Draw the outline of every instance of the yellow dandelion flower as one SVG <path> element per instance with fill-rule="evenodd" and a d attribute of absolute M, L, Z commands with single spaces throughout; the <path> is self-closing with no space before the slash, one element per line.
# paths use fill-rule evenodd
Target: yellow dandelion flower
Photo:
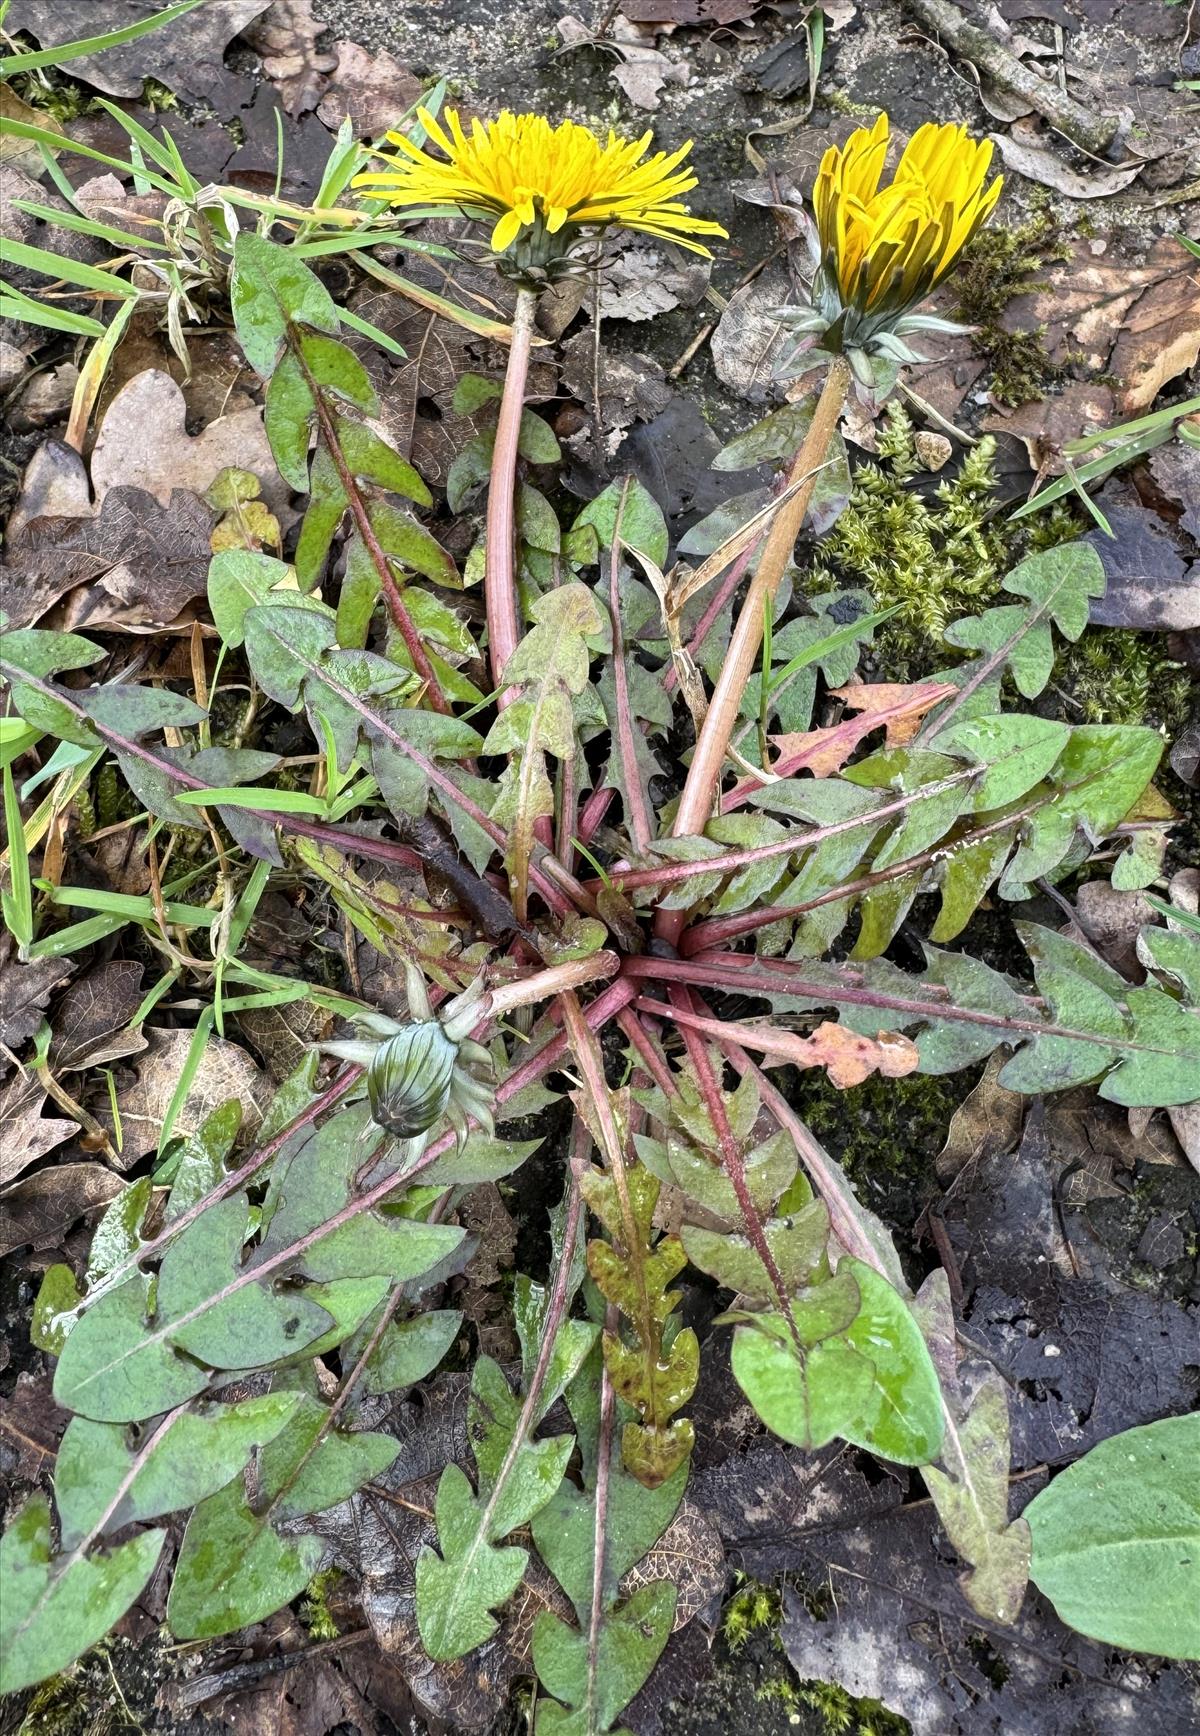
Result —
<path fill-rule="evenodd" d="M 1001 176 L 986 185 L 993 144 L 971 140 L 964 126 L 925 124 L 910 138 L 889 186 L 879 187 L 889 142 L 889 117 L 882 113 L 871 130 L 857 129 L 843 148 L 831 147 L 822 160 L 813 197 L 824 268 L 835 279 L 843 306 L 873 313 L 911 307 L 926 296 L 946 275 L 975 231 L 987 218 L 1001 193 Z"/>
<path fill-rule="evenodd" d="M 880 186 L 889 144 L 889 117 L 881 113 L 872 129 L 856 129 L 843 147 L 830 147 L 822 159 L 814 191 L 816 271 L 808 307 L 779 310 L 779 316 L 803 338 L 800 347 L 784 368 L 791 370 L 802 350 L 808 352 L 804 368 L 819 362 L 822 353 L 844 351 L 864 386 L 881 378 L 868 359 L 875 354 L 897 364 L 917 359 L 903 340 L 918 331 L 960 331 L 961 326 L 912 311 L 947 275 L 976 231 L 990 216 L 1002 188 L 1002 176 L 987 182 L 993 145 L 971 139 L 964 126 L 925 124 L 912 136 L 888 185 Z"/>
<path fill-rule="evenodd" d="M 357 176 L 353 185 L 377 189 L 396 205 L 439 206 L 494 220 L 489 245 L 498 256 L 513 250 L 512 264 L 540 268 L 564 257 L 581 229 L 615 226 L 651 235 L 706 256 L 710 251 L 695 237 L 727 235 L 719 224 L 694 217 L 678 197 L 698 185 L 696 176 L 682 166 L 692 143 L 670 154 L 659 152 L 643 161 L 652 139 L 650 131 L 637 140 L 622 140 L 610 131 L 604 144 L 586 127 L 566 119 L 554 128 L 542 115 L 504 113 L 485 125 L 475 118 L 468 137 L 455 110 L 445 110 L 445 129 L 423 108 L 417 112 L 426 132 L 448 159 L 443 162 L 395 131 L 386 136 L 403 156 L 383 156 L 390 168 Z"/>

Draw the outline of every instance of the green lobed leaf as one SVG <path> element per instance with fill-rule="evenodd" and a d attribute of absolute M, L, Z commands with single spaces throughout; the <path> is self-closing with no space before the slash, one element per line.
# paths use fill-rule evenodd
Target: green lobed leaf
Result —
<path fill-rule="evenodd" d="M 1196 1660 L 1200 1653 L 1200 1413 L 1165 1419 L 1112 1436 L 1065 1469 L 1023 1511 L 1034 1537 L 1031 1576 L 1069 1627 L 1106 1644 L 1167 1657 Z"/>
<path fill-rule="evenodd" d="M 166 1252 L 151 1303 L 145 1279 L 138 1275 L 97 1300 L 70 1333 L 56 1370 L 54 1392 L 60 1405 L 99 1421 L 135 1421 L 166 1411 L 203 1391 L 210 1381 L 209 1367 L 233 1369 L 259 1365 L 302 1349 L 329 1328 L 329 1314 L 297 1292 L 280 1293 L 252 1281 L 240 1266 L 248 1214 L 244 1197 L 233 1195 L 202 1213 Z"/>
<path fill-rule="evenodd" d="M 260 604 L 278 603 L 286 607 L 308 609 L 331 618 L 333 613 L 326 604 L 296 588 L 292 569 L 285 563 L 256 551 L 232 548 L 217 553 L 210 563 L 208 577 L 208 600 L 213 619 L 223 641 L 232 648 L 240 646 L 244 639 L 244 620 L 248 610 Z"/>
<path fill-rule="evenodd" d="M 5 1590 L 0 1606 L 0 1693 L 9 1694 L 60 1673 L 115 1625 L 144 1587 L 155 1569 L 166 1532 L 160 1529 L 143 1532 L 114 1549 L 89 1556 L 54 1558 L 49 1503 L 43 1495 L 35 1495 L 20 1509 L 0 1540 L 0 1574 Z"/>
<path fill-rule="evenodd" d="M 422 1642 L 428 1655 L 438 1661 L 462 1656 L 490 1639 L 498 1625 L 492 1612 L 513 1594 L 523 1575 L 529 1554 L 522 1548 L 497 1546 L 512 1530 L 527 1523 L 557 1490 L 575 1443 L 571 1434 L 540 1440 L 519 1437 L 523 1407 L 512 1393 L 502 1369 L 488 1357 L 481 1357 L 474 1368 L 467 1425 L 478 1468 L 478 1497 L 458 1465 L 448 1464 L 439 1482 L 435 1509 L 441 1556 L 427 1546 L 416 1563 L 416 1610 Z"/>
<path fill-rule="evenodd" d="M 188 1520 L 168 1601 L 166 1617 L 173 1633 L 180 1639 L 210 1638 L 264 1619 L 300 1593 L 320 1565 L 326 1546 L 320 1538 L 301 1530 L 283 1538 L 274 1523 L 301 1518 L 338 1504 L 389 1467 L 398 1450 L 398 1441 L 378 1433 L 344 1433 L 330 1426 L 327 1408 L 303 1394 L 294 1415 L 262 1452 L 253 1507 L 242 1480 L 236 1480 L 198 1505 Z"/>
<path fill-rule="evenodd" d="M 640 1691 L 665 1647 L 675 1616 L 677 1588 L 661 1579 L 639 1587 L 623 1606 L 607 1614 L 598 1631 L 594 1669 L 590 1668 L 588 1635 L 570 1627 L 548 1611 L 540 1612 L 534 1624 L 532 1642 L 533 1662 L 544 1689 L 570 1708 L 569 1712 L 553 1702 L 540 1701 L 535 1728 L 538 1736 L 592 1736 L 610 1730 L 619 1713 Z"/>
<path fill-rule="evenodd" d="M 235 242 L 230 287 L 230 297 L 238 339 L 247 360 L 264 379 L 272 374 L 291 325 L 310 326 L 323 333 L 335 334 L 339 327 L 338 309 L 319 278 L 297 256 L 293 248 L 280 246 L 251 231 L 241 231 Z"/>
<path fill-rule="evenodd" d="M 200 1404 L 175 1416 L 161 1434 L 151 1429 L 145 1442 L 134 1445 L 125 1426 L 74 1416 L 64 1433 L 55 1464 L 55 1500 L 59 1515 L 62 1547 L 70 1550 L 88 1537 L 103 1520 L 105 1533 L 115 1531 L 132 1522 L 144 1522 L 194 1505 L 236 1477 L 256 1447 L 266 1446 L 283 1428 L 299 1403 L 300 1393 L 286 1391 L 243 1400 L 235 1404 Z"/>

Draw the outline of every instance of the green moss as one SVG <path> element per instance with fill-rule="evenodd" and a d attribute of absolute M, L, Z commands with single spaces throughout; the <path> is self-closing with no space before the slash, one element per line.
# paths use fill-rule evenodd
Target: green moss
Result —
<path fill-rule="evenodd" d="M 339 1637 L 341 1630 L 331 1609 L 329 1600 L 332 1592 L 343 1576 L 337 1568 L 331 1568 L 315 1575 L 309 1583 L 300 1608 L 300 1616 L 313 1641 L 331 1640 Z"/>
<path fill-rule="evenodd" d="M 845 90 L 836 87 L 822 93 L 822 99 L 825 107 L 833 113 L 848 118 L 874 117 L 878 111 L 877 106 L 854 101 Z"/>
<path fill-rule="evenodd" d="M 899 604 L 900 612 L 878 631 L 879 665 L 892 680 L 914 679 L 945 662 L 947 653 L 940 640 L 946 624 L 963 614 L 976 613 L 995 599 L 1008 554 L 1004 531 L 987 517 L 996 484 L 993 440 L 982 439 L 968 453 L 956 475 L 938 485 L 932 498 L 920 494 L 911 484 L 924 473 L 915 451 L 913 425 L 900 402 L 890 402 L 880 428 L 877 461 L 859 466 L 849 504 L 819 547 L 817 563 L 804 583 L 812 595 L 843 586 L 866 586 L 882 609 Z"/>
<path fill-rule="evenodd" d="M 768 1629 L 777 1631 L 782 1613 L 782 1605 L 779 1590 L 745 1578 L 730 1599 L 725 1608 L 722 1621 L 724 1635 L 730 1650 L 736 1653 L 753 1634 Z"/>
<path fill-rule="evenodd" d="M 992 226 L 977 233 L 955 271 L 959 296 L 956 316 L 975 327 L 973 346 L 986 357 L 991 372 L 990 389 L 997 402 L 1016 405 L 1041 397 L 1047 386 L 1063 376 L 1064 366 L 1052 362 L 1044 346 L 1045 325 L 1028 332 L 1009 332 L 1001 321 L 1005 309 L 1013 299 L 1045 285 L 1044 269 L 1052 262 L 1067 260 L 1071 254 L 1055 218 L 1043 206 L 1015 227 Z"/>
<path fill-rule="evenodd" d="M 97 101 L 53 68 L 45 68 L 15 77 L 12 81 L 12 89 L 30 108 L 43 112 L 64 125 L 98 109 Z"/>
<path fill-rule="evenodd" d="M 914 1073 L 900 1079 L 871 1078 L 850 1089 L 840 1090 L 815 1070 L 802 1075 L 790 1100 L 814 1133 L 844 1167 L 850 1179 L 877 1191 L 881 1185 L 908 1184 L 918 1189 L 926 1183 L 934 1156 L 941 1149 L 952 1114 L 974 1081 L 970 1073 L 941 1077 Z"/>
<path fill-rule="evenodd" d="M 164 112 L 179 109 L 179 98 L 174 92 L 155 78 L 147 77 L 143 84 L 143 102 L 154 112 Z"/>
<path fill-rule="evenodd" d="M 906 1720 L 891 1712 L 878 1701 L 869 1699 L 855 1700 L 840 1684 L 812 1681 L 802 1685 L 796 1692 L 796 1700 L 821 1714 L 826 1729 L 833 1736 L 883 1736 L 905 1736 L 910 1728 Z"/>
<path fill-rule="evenodd" d="M 1186 670 L 1165 654 L 1159 637 L 1119 628 L 1091 628 L 1077 643 L 1061 647 L 1056 663 L 1055 680 L 1070 704 L 1070 709 L 1088 724 L 1149 724 L 1164 727 L 1169 735 L 1176 735 L 1188 722 L 1194 686 Z"/>

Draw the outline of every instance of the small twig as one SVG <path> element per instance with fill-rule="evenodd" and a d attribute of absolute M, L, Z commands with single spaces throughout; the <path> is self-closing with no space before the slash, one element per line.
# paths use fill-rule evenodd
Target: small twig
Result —
<path fill-rule="evenodd" d="M 917 19 L 956 54 L 968 60 L 998 88 L 1025 101 L 1047 120 L 1052 128 L 1090 154 L 1103 158 L 1117 134 L 1118 118 L 1087 107 L 1025 65 L 948 0 L 907 0 L 908 8 Z"/>
<path fill-rule="evenodd" d="M 238 1664 L 225 1670 L 206 1674 L 182 1685 L 172 1696 L 174 1709 L 181 1712 L 190 1711 L 207 1701 L 237 1690 L 242 1690 L 267 1677 L 279 1674 L 349 1648 L 372 1636 L 372 1629 L 362 1628 L 345 1635 L 287 1652 Z"/>

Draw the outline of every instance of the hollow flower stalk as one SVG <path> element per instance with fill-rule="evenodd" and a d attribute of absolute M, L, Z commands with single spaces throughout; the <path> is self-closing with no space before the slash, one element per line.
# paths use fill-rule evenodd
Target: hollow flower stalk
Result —
<path fill-rule="evenodd" d="M 809 306 L 780 310 L 780 317 L 806 340 L 801 349 L 845 352 L 857 376 L 870 384 L 875 376 L 866 358 L 879 354 L 899 363 L 917 359 L 903 339 L 919 331 L 963 329 L 947 321 L 912 312 L 950 273 L 967 243 L 991 214 L 1002 188 L 1002 176 L 988 181 L 993 145 L 973 140 L 962 125 L 926 123 L 912 135 L 888 184 L 880 185 L 889 147 L 889 117 L 881 113 L 873 127 L 855 130 L 844 146 L 828 148 L 821 162 L 814 191 L 816 269 Z"/>
<path fill-rule="evenodd" d="M 647 155 L 652 134 L 626 141 L 610 131 L 604 143 L 588 128 L 567 119 L 553 127 L 542 115 L 503 112 L 492 122 L 471 121 L 468 134 L 454 109 L 446 109 L 444 127 L 425 109 L 418 116 L 432 144 L 444 154 L 444 161 L 396 131 L 386 137 L 400 155 L 381 154 L 388 167 L 357 176 L 354 185 L 374 189 L 396 205 L 448 207 L 492 222 L 490 248 L 515 274 L 544 271 L 564 262 L 582 232 L 617 227 L 646 234 L 707 256 L 709 250 L 698 237 L 725 237 L 721 225 L 694 216 L 679 197 L 697 185 L 697 178 L 684 164 L 692 142 L 671 153 Z"/>

